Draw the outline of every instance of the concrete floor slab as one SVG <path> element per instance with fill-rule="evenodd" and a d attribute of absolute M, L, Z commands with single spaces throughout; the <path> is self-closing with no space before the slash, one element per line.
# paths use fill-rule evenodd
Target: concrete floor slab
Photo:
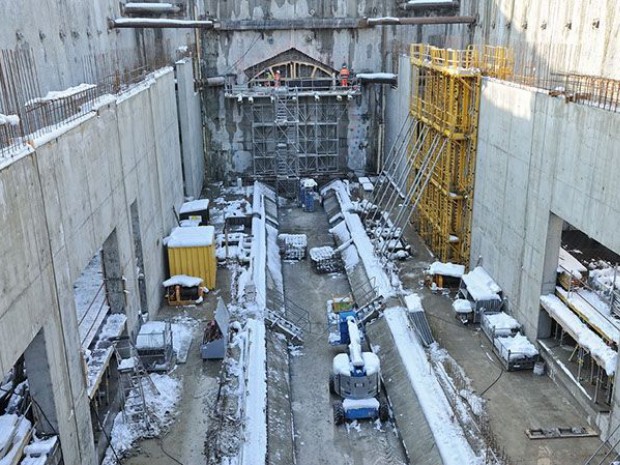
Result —
<path fill-rule="evenodd" d="M 378 353 L 381 363 L 382 378 L 393 410 L 393 415 L 408 456 L 410 463 L 418 465 L 441 465 L 442 463 L 432 432 L 425 417 L 395 344 L 393 336 L 385 319 L 381 318 L 366 326 L 367 339 L 371 345 L 380 347 Z"/>
<path fill-rule="evenodd" d="M 295 446 L 297 465 L 394 465 L 407 463 L 398 435 L 390 422 L 379 427 L 372 421 L 355 422 L 345 426 L 334 426 L 331 403 L 337 399 L 329 393 L 328 381 L 334 355 L 346 349 L 329 346 L 326 317 L 326 301 L 332 297 L 350 294 L 350 289 L 345 273 L 322 275 L 315 274 L 309 260 L 283 264 L 284 287 L 287 297 L 310 311 L 311 330 L 306 332 L 303 347 L 296 356 L 291 359 L 291 372 L 292 402 L 295 431 Z M 300 232 L 308 235 L 308 247 L 331 244 L 333 239 L 327 234 L 328 224 L 323 209 L 311 214 L 295 208 L 280 210 L 280 232 Z"/>
<path fill-rule="evenodd" d="M 464 326 L 455 319 L 451 306 L 453 295 L 434 294 L 427 288 L 423 286 L 424 270 L 434 259 L 415 234 L 409 233 L 407 238 L 418 252 L 416 257 L 401 264 L 401 278 L 404 288 L 412 290 L 423 296 L 423 304 L 436 340 L 464 370 L 476 394 L 485 400 L 491 429 L 499 447 L 509 458 L 508 463 L 540 465 L 582 464 L 594 453 L 601 444 L 600 438 L 571 438 L 565 439 L 529 440 L 524 431 L 529 428 L 543 428 L 588 425 L 588 417 L 566 390 L 556 384 L 548 376 L 536 376 L 531 371 L 517 372 L 505 372 L 492 351 L 491 344 L 478 326 Z"/>

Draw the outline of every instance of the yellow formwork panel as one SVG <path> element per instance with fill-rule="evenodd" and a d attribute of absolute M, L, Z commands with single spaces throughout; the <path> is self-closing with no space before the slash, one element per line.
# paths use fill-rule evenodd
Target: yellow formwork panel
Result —
<path fill-rule="evenodd" d="M 501 47 L 469 47 L 464 50 L 441 49 L 424 44 L 412 44 L 410 51 L 412 74 L 410 113 L 418 123 L 414 140 L 419 142 L 410 145 L 409 154 L 413 159 L 414 173 L 421 169 L 424 156 L 418 155 L 430 153 L 439 138 L 443 149 L 418 207 L 418 229 L 421 236 L 440 260 L 457 262 L 467 265 L 469 260 L 471 237 L 471 216 L 473 200 L 481 75 L 488 75 L 503 79 L 510 76 L 515 65 L 511 50 Z"/>
<path fill-rule="evenodd" d="M 168 255 L 170 272 L 171 276 L 176 275 L 186 275 L 202 278 L 204 286 L 211 290 L 215 288 L 216 284 L 216 275 L 217 265 L 215 253 L 215 245 L 208 246 L 188 247 L 168 247 Z"/>

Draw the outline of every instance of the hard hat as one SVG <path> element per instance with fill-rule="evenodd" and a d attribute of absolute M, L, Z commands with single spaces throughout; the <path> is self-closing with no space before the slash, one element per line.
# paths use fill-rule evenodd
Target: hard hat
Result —
<path fill-rule="evenodd" d="M 276 70 L 275 72 L 276 74 L 280 74 L 280 70 Z"/>
<path fill-rule="evenodd" d="M 343 63 L 342 66 L 344 68 L 348 67 L 347 66 L 346 63 Z"/>

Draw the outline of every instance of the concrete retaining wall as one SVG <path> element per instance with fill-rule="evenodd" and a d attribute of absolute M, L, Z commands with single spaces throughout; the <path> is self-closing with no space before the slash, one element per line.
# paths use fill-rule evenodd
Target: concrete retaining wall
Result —
<path fill-rule="evenodd" d="M 194 31 L 186 29 L 108 29 L 108 19 L 122 16 L 121 3 L 114 0 L 100 0 L 96 2 L 44 0 L 25 0 L 19 3 L 3 2 L 1 10 L 4 27 L 0 29 L 0 49 L 11 50 L 33 48 L 42 93 L 64 89 L 85 82 L 90 82 L 94 74 L 105 75 L 112 79 L 116 71 L 141 67 L 153 56 L 178 58 L 178 47 L 194 43 Z M 178 3 L 191 3 L 187 0 Z"/>
<path fill-rule="evenodd" d="M 200 94 L 194 90 L 194 78 L 191 60 L 183 60 L 175 63 L 175 71 L 177 83 L 178 101 L 179 125 L 181 136 L 183 168 L 183 176 L 186 196 L 199 197 L 202 190 L 205 168 Z"/>
<path fill-rule="evenodd" d="M 615 252 L 620 254 L 620 237 L 617 232 L 620 215 L 620 158 L 616 155 L 620 140 L 617 130 L 620 125 L 620 114 L 571 103 L 532 89 L 517 87 L 486 79 L 483 84 L 480 118 L 479 141 L 474 202 L 471 263 L 475 264 L 480 256 L 484 266 L 500 285 L 508 298 L 509 309 L 523 325 L 529 338 L 533 339 L 547 331 L 545 325 L 539 326 L 540 307 L 539 296 L 554 289 L 562 222 L 566 221 Z"/>
<path fill-rule="evenodd" d="M 620 41 L 617 40 L 620 22 L 617 0 L 596 0 L 585 2 L 581 0 L 549 0 L 542 2 L 531 0 L 487 0 L 483 2 L 476 0 L 461 0 L 461 13 L 479 17 L 474 32 L 474 43 L 506 46 L 514 50 L 518 62 L 526 63 L 541 70 L 548 67 L 557 72 L 567 72 L 612 78 L 616 79 L 620 78 L 620 70 L 617 64 L 620 57 Z"/>
<path fill-rule="evenodd" d="M 43 328 L 53 390 L 53 397 L 65 463 L 95 464 L 91 425 L 73 292 L 73 284 L 92 256 L 96 254 L 111 233 L 116 232 L 121 270 L 127 291 L 125 306 L 130 331 L 137 325 L 140 305 L 131 223 L 130 204 L 137 202 L 140 215 L 146 279 L 151 314 L 157 310 L 161 301 L 161 282 L 164 277 L 162 239 L 175 223 L 172 207 L 180 208 L 183 198 L 179 138 L 174 76 L 169 67 L 142 89 L 104 105 L 64 131 L 56 131 L 50 140 L 35 141 L 35 150 L 10 164 L 0 171 L 0 221 L 3 239 L 0 243 L 0 280 L 3 298 L 0 302 L 0 373 L 6 373 L 27 349 L 39 331 Z"/>
<path fill-rule="evenodd" d="M 547 245 L 548 236 L 558 236 L 558 216 L 615 252 L 620 252 L 620 238 L 617 233 L 617 222 L 620 215 L 620 190 L 617 183 L 620 178 L 620 159 L 616 156 L 620 138 L 616 131 L 620 124 L 620 114 L 568 102 L 534 90 L 512 86 L 494 80 L 484 80 L 482 93 L 472 235 L 472 265 L 481 255 L 483 264 L 504 290 L 509 300 L 510 308 L 524 325 L 528 336 L 534 339 L 537 335 L 539 308 L 538 300 L 550 270 L 552 275 L 557 265 L 557 250 L 559 238 Z"/>

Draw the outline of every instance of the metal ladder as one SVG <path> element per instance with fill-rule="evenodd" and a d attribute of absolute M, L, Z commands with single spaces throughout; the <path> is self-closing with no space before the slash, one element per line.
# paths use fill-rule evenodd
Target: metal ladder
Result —
<path fill-rule="evenodd" d="M 121 405 L 123 406 L 122 412 L 125 423 L 130 419 L 134 421 L 143 421 L 147 428 L 150 428 L 150 422 L 149 413 L 146 406 L 144 381 L 146 378 L 147 384 L 146 388 L 151 390 L 154 395 L 160 394 L 152 379 L 148 374 L 137 352 L 136 348 L 129 338 L 117 340 L 114 344 L 114 351 L 117 362 L 119 377 L 119 392 Z"/>
<path fill-rule="evenodd" d="M 299 144 L 299 109 L 298 92 L 291 93 L 287 88 L 275 88 L 273 94 L 272 99 L 274 103 L 274 128 L 276 143 L 274 169 L 276 176 L 276 190 L 279 195 L 286 191 L 285 197 L 297 197 L 297 180 L 299 176 L 299 154 L 301 150 Z"/>
<path fill-rule="evenodd" d="M 296 325 L 284 317 L 279 315 L 274 310 L 266 309 L 264 318 L 266 323 L 286 336 L 286 338 L 292 342 L 299 344 L 303 343 L 303 331 Z"/>
<path fill-rule="evenodd" d="M 303 308 L 291 300 L 280 294 L 273 293 L 269 293 L 267 299 L 267 312 L 266 317 L 272 325 L 282 325 L 287 334 L 297 339 L 301 342 L 303 341 L 303 333 L 305 329 L 309 329 L 310 323 L 310 315 L 309 311 Z"/>

